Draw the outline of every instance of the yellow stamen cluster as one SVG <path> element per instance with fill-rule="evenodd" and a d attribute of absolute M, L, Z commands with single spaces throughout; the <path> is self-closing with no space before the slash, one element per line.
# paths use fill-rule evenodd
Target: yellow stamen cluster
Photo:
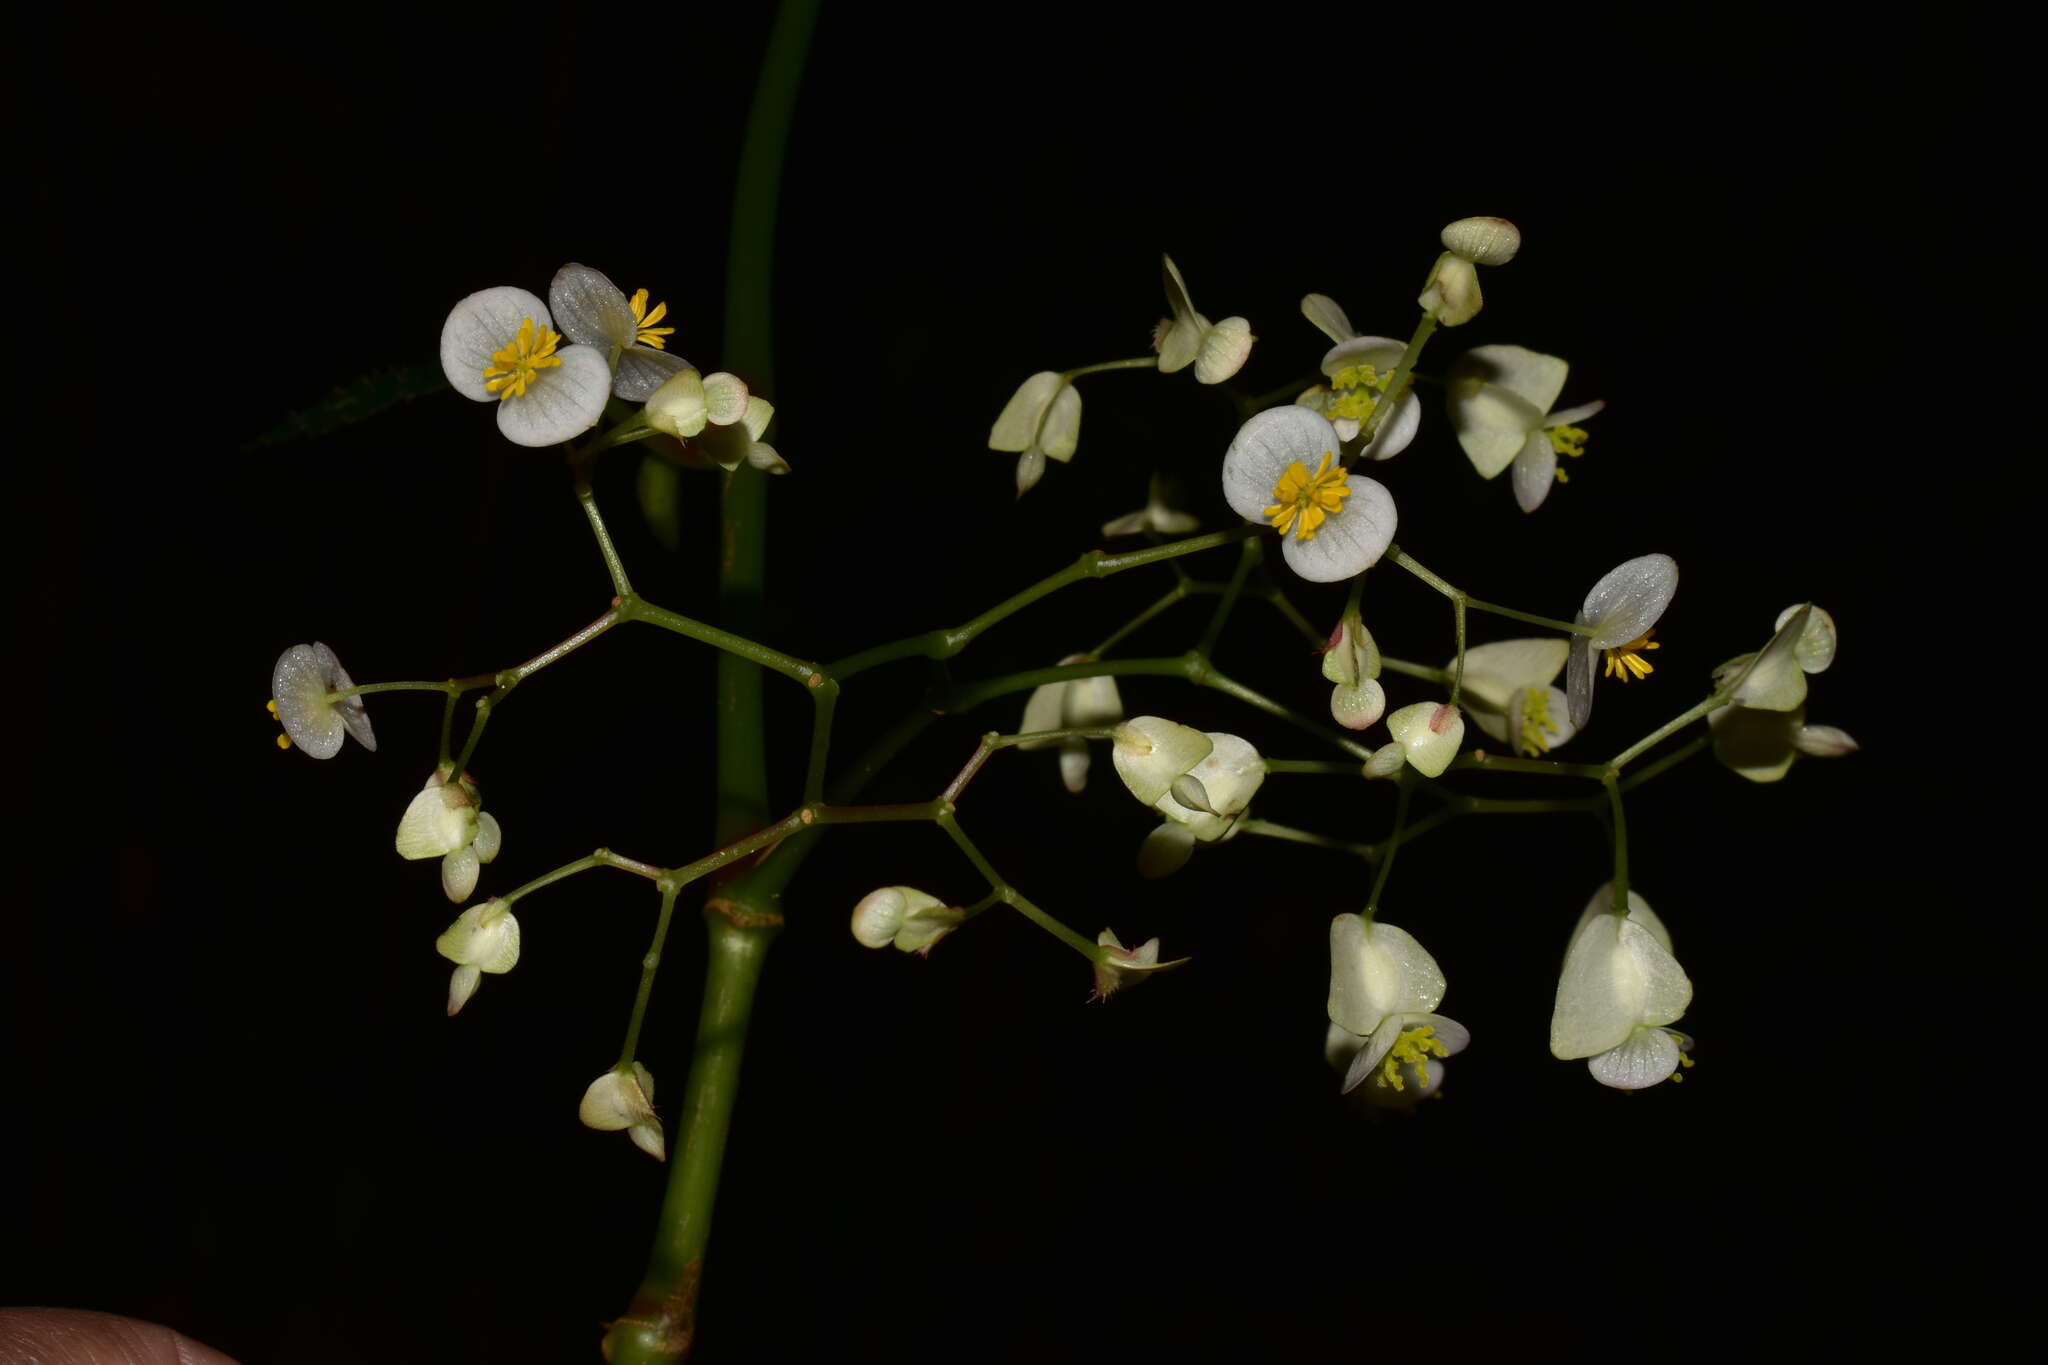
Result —
<path fill-rule="evenodd" d="M 1425 1073 L 1425 1064 L 1430 1056 L 1442 1058 L 1451 1055 L 1443 1043 L 1434 1036 L 1433 1026 L 1424 1025 L 1419 1027 L 1402 1031 L 1380 1065 L 1381 1079 L 1397 1091 L 1405 1090 L 1405 1082 L 1399 1071 L 1402 1063 L 1412 1064 L 1420 1075 Z"/>
<path fill-rule="evenodd" d="M 492 364 L 482 372 L 488 391 L 497 395 L 501 400 L 523 396 L 540 369 L 559 366 L 563 361 L 553 353 L 563 337 L 548 327 L 537 328 L 531 317 L 523 318 L 518 332 L 511 344 L 491 355 Z"/>
<path fill-rule="evenodd" d="M 287 750 L 292 747 L 292 742 L 287 734 L 281 733 L 275 736 L 276 745 L 282 750 Z M 271 699 L 266 702 L 266 709 L 273 718 L 277 717 L 277 706 L 275 700 Z"/>
<path fill-rule="evenodd" d="M 667 337 L 675 332 L 674 327 L 658 327 L 654 326 L 666 315 L 666 303 L 656 303 L 651 312 L 645 311 L 650 291 L 640 288 L 631 297 L 629 303 L 635 319 L 637 342 L 658 349 L 665 349 Z"/>
<path fill-rule="evenodd" d="M 1583 456 L 1588 433 L 1582 428 L 1571 426 L 1558 426 L 1545 429 L 1545 433 L 1557 454 L 1574 457 Z M 1554 470 L 1555 479 L 1561 483 L 1569 483 L 1570 477 L 1566 470 L 1561 465 Z"/>
<path fill-rule="evenodd" d="M 1548 688 L 1528 687 L 1521 690 L 1521 720 L 1517 748 L 1526 756 L 1535 757 L 1547 752 L 1551 746 L 1548 736 L 1558 734 L 1558 727 L 1548 715 Z"/>
<path fill-rule="evenodd" d="M 1350 494 L 1347 471 L 1340 467 L 1332 469 L 1333 452 L 1325 451 L 1317 471 L 1312 476 L 1301 461 L 1292 462 L 1277 483 L 1273 494 L 1274 504 L 1264 509 L 1263 514 L 1283 537 L 1292 529 L 1299 540 L 1310 541 L 1327 516 L 1342 510 L 1342 500 Z"/>
<path fill-rule="evenodd" d="M 1368 420 L 1378 404 L 1379 390 L 1386 380 L 1368 363 L 1344 368 L 1331 377 L 1332 399 L 1326 415 L 1334 419 Z"/>
<path fill-rule="evenodd" d="M 1659 643 L 1651 641 L 1654 629 L 1620 646 L 1606 649 L 1604 676 L 1619 678 L 1622 682 L 1646 677 L 1654 671 L 1653 666 L 1642 656 L 1644 652 L 1661 648 Z"/>

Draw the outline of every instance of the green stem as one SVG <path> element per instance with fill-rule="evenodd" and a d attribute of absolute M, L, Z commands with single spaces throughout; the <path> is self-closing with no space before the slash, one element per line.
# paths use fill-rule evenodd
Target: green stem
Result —
<path fill-rule="evenodd" d="M 1174 605 L 1188 597 L 1189 585 L 1184 581 L 1177 583 L 1157 600 L 1115 631 L 1089 652 L 1090 656 L 1099 659 L 1135 631 Z"/>
<path fill-rule="evenodd" d="M 1609 761 L 1609 767 L 1617 770 L 1670 735 L 1704 717 L 1728 702 L 1735 690 L 1732 686 L 1717 692 L 1622 751 Z"/>
<path fill-rule="evenodd" d="M 1146 356 L 1095 363 L 1062 372 L 1062 378 L 1070 382 L 1080 377 L 1097 373 L 1125 370 L 1144 369 L 1155 369 L 1157 365 L 1157 356 Z"/>
<path fill-rule="evenodd" d="M 1651 780 L 1695 755 L 1712 743 L 1711 735 L 1701 735 L 1623 780 L 1620 787 L 1624 794 Z"/>
<path fill-rule="evenodd" d="M 1241 545 L 1239 561 L 1196 647 L 1196 652 L 1206 657 L 1212 654 L 1249 575 L 1262 560 L 1261 541 L 1247 538 Z"/>
<path fill-rule="evenodd" d="M 1404 840 L 1404 831 L 1413 788 L 1411 770 L 1404 768 L 1398 782 L 1399 787 L 1394 824 L 1389 836 L 1381 845 L 1385 854 L 1380 858 L 1369 900 L 1362 917 L 1369 926 L 1375 917 L 1382 893 L 1399 849 Z"/>
<path fill-rule="evenodd" d="M 1614 914 L 1624 918 L 1628 915 L 1628 845 L 1626 824 L 1619 783 L 1611 774 L 1604 784 L 1611 812 L 1613 843 L 1613 890 L 1610 904 Z"/>
<path fill-rule="evenodd" d="M 637 1056 L 637 1045 L 672 916 L 674 905 L 680 886 L 674 881 L 663 881 L 661 891 L 661 902 L 657 923 L 649 949 L 643 957 L 639 982 L 618 1064 L 620 1069 L 629 1068 Z"/>
<path fill-rule="evenodd" d="M 1476 598 L 1451 584 L 1409 556 L 1397 545 L 1392 545 L 1383 557 L 1419 578 L 1453 601 L 1473 610 L 1477 610 L 1568 634 L 1592 635 L 1597 628 L 1591 625 L 1571 623 L 1520 611 Z"/>
<path fill-rule="evenodd" d="M 1422 350 L 1438 324 L 1433 313 L 1424 312 L 1383 392 L 1388 400 L 1375 405 L 1361 432 L 1362 445 L 1369 445 L 1386 418 L 1398 405 L 1402 388 Z"/>
<path fill-rule="evenodd" d="M 586 479 L 578 478 L 575 488 L 575 494 L 595 537 L 612 582 L 614 594 L 621 599 L 631 597 L 633 590 L 622 561 L 610 536 L 589 484 Z"/>
<path fill-rule="evenodd" d="M 1368 860 L 1377 858 L 1380 851 L 1373 846 L 1346 841 L 1312 831 L 1300 829 L 1260 819 L 1246 817 L 1238 821 L 1236 828 L 1240 834 L 1268 837 L 1280 840 L 1350 852 Z"/>
<path fill-rule="evenodd" d="M 715 627 L 634 597 L 623 599 L 614 611 L 624 620 L 641 621 L 713 646 L 727 656 L 720 659 L 720 678 L 725 679 L 730 664 L 733 676 L 751 679 L 750 688 L 755 694 L 754 708 L 758 709 L 759 677 L 755 666 L 768 668 L 808 687 L 824 686 L 826 676 L 814 666 L 770 648 L 740 634 Z M 733 582 L 732 574 L 723 581 Z M 722 686 L 721 697 L 727 696 Z"/>

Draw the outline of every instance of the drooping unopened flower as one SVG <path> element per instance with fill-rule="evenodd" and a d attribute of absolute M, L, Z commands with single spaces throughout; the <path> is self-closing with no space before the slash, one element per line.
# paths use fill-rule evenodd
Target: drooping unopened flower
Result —
<path fill-rule="evenodd" d="M 1568 481 L 1568 474 L 1558 466 L 1558 455 L 1583 455 L 1587 433 L 1577 425 L 1603 410 L 1603 401 L 1552 411 L 1570 370 L 1567 361 L 1512 345 L 1488 345 L 1470 350 L 1453 365 L 1445 382 L 1450 421 L 1468 458 L 1481 476 L 1490 480 L 1512 465 L 1515 497 L 1524 512 L 1533 512 L 1545 501 L 1554 482 Z"/>
<path fill-rule="evenodd" d="M 1628 560 L 1601 578 L 1587 595 L 1576 618 L 1578 624 L 1596 627 L 1590 634 L 1575 634 L 1570 641 L 1567 671 L 1568 712 L 1572 728 L 1582 730 L 1590 717 L 1593 691 L 1592 650 L 1606 651 L 1605 674 L 1623 681 L 1647 676 L 1654 669 L 1643 654 L 1661 647 L 1648 637 L 1675 594 L 1678 572 L 1674 559 L 1659 553 Z"/>
<path fill-rule="evenodd" d="M 662 1126 L 653 1106 L 654 1081 L 647 1069 L 636 1060 L 627 1071 L 607 1071 L 588 1086 L 579 1107 L 579 1120 L 586 1126 L 599 1131 L 626 1130 L 635 1145 L 658 1161 L 665 1161 L 665 1140 Z"/>
<path fill-rule="evenodd" d="M 361 696 L 351 696 L 330 702 L 329 695 L 354 686 L 331 649 L 320 642 L 288 648 L 279 658 L 273 670 L 271 709 L 289 738 L 280 737 L 280 745 L 290 743 L 315 758 L 326 759 L 338 753 L 347 734 L 373 753 L 378 746 Z"/>
<path fill-rule="evenodd" d="M 1232 509 L 1247 520 L 1268 522 L 1281 534 L 1285 560 L 1302 578 L 1325 583 L 1350 578 L 1376 563 L 1393 539 L 1397 519 L 1393 499 L 1383 485 L 1333 464 L 1340 442 L 1333 426 L 1319 414 L 1298 406 L 1283 406 L 1257 414 L 1243 425 L 1226 453 L 1223 470 L 1224 494 Z"/>
<path fill-rule="evenodd" d="M 436 947 L 440 955 L 457 964 L 451 979 L 446 1012 L 453 1017 L 477 990 L 481 973 L 503 974 L 513 969 L 520 956 L 520 929 L 509 902 L 499 897 L 466 910 L 437 940 Z"/>
<path fill-rule="evenodd" d="M 595 425 L 611 392 L 613 379 L 607 356 L 589 344 L 561 345 L 563 337 L 552 329 L 550 312 L 538 297 L 518 287 L 504 286 L 480 291 L 459 301 L 444 323 L 439 352 L 445 375 L 458 393 L 475 401 L 496 402 L 500 433 L 521 446 L 543 447 L 567 441 Z"/>
<path fill-rule="evenodd" d="M 1185 535 L 1199 527 L 1199 518 L 1168 505 L 1165 499 L 1165 481 L 1155 473 L 1148 486 L 1148 501 L 1145 507 L 1107 522 L 1100 529 L 1106 539 L 1134 535 L 1149 531 L 1160 535 L 1175 536 Z"/>
<path fill-rule="evenodd" d="M 1341 618 L 1322 654 L 1322 674 L 1334 685 L 1329 706 L 1334 720 L 1352 730 L 1364 730 L 1378 721 L 1385 708 L 1385 692 L 1376 680 L 1383 668 L 1379 650 L 1357 611 L 1351 610 Z"/>
<path fill-rule="evenodd" d="M 991 429 L 988 446 L 995 451 L 1019 453 L 1015 479 L 1020 498 L 1042 478 L 1047 458 L 1068 463 L 1076 450 L 1081 413 L 1081 399 L 1077 389 L 1060 373 L 1048 371 L 1033 374 L 1018 387 Z"/>
<path fill-rule="evenodd" d="M 1777 618 L 1776 633 L 1764 650 L 1729 661 L 1716 670 L 1716 689 L 1733 687 L 1731 703 L 1709 714 L 1716 756 L 1729 768 L 1755 782 L 1773 782 L 1783 777 L 1797 756 L 1840 757 L 1860 747 L 1847 733 L 1833 726 L 1812 726 L 1805 723 L 1806 676 L 1824 671 L 1831 664 L 1838 645 L 1833 617 L 1820 608 L 1807 604 L 1788 608 Z"/>
<path fill-rule="evenodd" d="M 1164 284 L 1171 317 L 1160 321 L 1154 330 L 1153 345 L 1159 356 L 1158 367 L 1162 373 L 1172 373 L 1193 364 L 1198 383 L 1213 384 L 1229 379 L 1242 367 L 1254 340 L 1247 320 L 1234 316 L 1214 324 L 1194 309 L 1179 271 L 1170 257 L 1162 256 Z"/>
<path fill-rule="evenodd" d="M 1461 710 L 1446 703 L 1420 702 L 1397 710 L 1387 720 L 1389 733 L 1402 750 L 1406 763 L 1429 777 L 1439 777 L 1457 755 L 1464 736 L 1464 723 Z"/>
<path fill-rule="evenodd" d="M 1112 724 L 1123 718 L 1120 695 L 1113 675 L 1104 675 L 1042 685 L 1033 691 L 1024 712 L 1019 733 L 1047 730 L 1098 727 Z M 1074 794 L 1084 790 L 1091 761 L 1090 742 L 1080 738 L 1020 742 L 1019 749 L 1040 749 L 1057 745 L 1060 751 L 1059 765 L 1065 787 Z M 1076 653 L 1061 660 L 1061 666 L 1088 662 L 1088 656 Z"/>
<path fill-rule="evenodd" d="M 1457 220 L 1443 228 L 1439 238 L 1446 249 L 1436 262 L 1417 302 L 1443 326 L 1458 326 L 1476 316 L 1483 305 L 1476 265 L 1496 266 L 1509 262 L 1519 250 L 1520 232 L 1512 223 L 1498 217 L 1474 217 Z"/>
<path fill-rule="evenodd" d="M 1692 997 L 1692 985 L 1672 953 L 1669 932 L 1639 894 L 1629 891 L 1627 916 L 1615 915 L 1612 883 L 1597 891 L 1582 914 L 1571 941 L 1557 990 L 1550 1032 L 1550 1051 L 1561 1060 L 1587 1058 L 1591 1073 L 1603 1084 L 1620 1089 L 1641 1089 L 1661 1082 L 1689 1062 L 1690 1037 L 1666 1027 L 1681 1018 Z"/>
<path fill-rule="evenodd" d="M 644 411 L 648 426 L 685 442 L 689 452 L 731 471 L 744 462 L 771 474 L 788 474 L 789 466 L 777 451 L 760 440 L 774 416 L 775 406 L 751 392 L 738 376 L 721 371 L 702 377 L 694 369 L 684 368 L 667 379 L 647 400 Z"/>
<path fill-rule="evenodd" d="M 1405 930 L 1351 913 L 1334 917 L 1331 927 L 1331 981 L 1327 1009 L 1331 1023 L 1366 1042 L 1353 1057 L 1342 1088 L 1347 1094 L 1376 1073 L 1398 1092 L 1416 1072 L 1403 1072 L 1404 1065 L 1420 1068 L 1426 1078 L 1428 1062 L 1460 1053 L 1469 1044 L 1470 1033 L 1460 1024 L 1434 1012 L 1446 993 L 1446 980 L 1432 956 Z"/>
<path fill-rule="evenodd" d="M 1182 965 L 1191 959 L 1185 958 L 1164 962 L 1159 961 L 1160 944 L 1157 936 L 1134 948 L 1125 948 L 1113 930 L 1106 928 L 1098 936 L 1097 944 L 1102 953 L 1093 967 L 1094 987 L 1090 1000 L 1105 1000 L 1126 985 L 1140 983 L 1154 973 Z"/>
<path fill-rule="evenodd" d="M 851 919 L 852 934 L 864 947 L 879 948 L 892 945 L 900 951 L 928 955 L 932 947 L 965 919 L 963 911 L 915 888 L 906 886 L 889 886 L 872 891 L 855 906 Z"/>
<path fill-rule="evenodd" d="M 1470 718 L 1494 741 L 1507 743 L 1514 753 L 1536 757 L 1568 741 L 1577 731 L 1570 719 L 1567 695 L 1552 683 L 1566 665 L 1570 645 L 1565 639 L 1553 637 L 1500 641 L 1467 648 L 1461 695 Z M 1455 667 L 1454 659 L 1446 664 L 1447 671 Z"/>
<path fill-rule="evenodd" d="M 481 809 L 479 788 L 467 775 L 452 782 L 448 771 L 438 768 L 408 805 L 396 834 L 395 849 L 409 861 L 435 857 L 442 858 L 441 875 L 444 893 L 458 905 L 473 892 L 482 864 L 494 860 L 502 844 L 502 830 L 494 817 Z"/>
<path fill-rule="evenodd" d="M 614 365 L 612 391 L 628 402 L 645 402 L 670 376 L 688 367 L 687 362 L 664 349 L 675 328 L 658 326 L 667 313 L 666 304 L 658 303 L 648 309 L 648 290 L 640 289 L 629 299 L 602 272 L 573 262 L 560 268 L 550 286 L 549 303 L 556 324 L 571 341 L 592 347 Z"/>
<path fill-rule="evenodd" d="M 1335 343 L 1321 360 L 1321 372 L 1330 379 L 1329 385 L 1319 385 L 1298 396 L 1295 404 L 1315 410 L 1330 420 L 1343 442 L 1353 441 L 1386 397 L 1386 389 L 1405 351 L 1403 343 L 1386 337 L 1362 335 L 1356 331 L 1342 308 L 1327 295 L 1309 294 L 1300 302 L 1304 316 Z M 1385 459 L 1401 452 L 1416 438 L 1422 408 L 1411 388 L 1405 384 L 1392 412 L 1381 419 L 1372 439 L 1357 452 L 1356 459 Z"/>

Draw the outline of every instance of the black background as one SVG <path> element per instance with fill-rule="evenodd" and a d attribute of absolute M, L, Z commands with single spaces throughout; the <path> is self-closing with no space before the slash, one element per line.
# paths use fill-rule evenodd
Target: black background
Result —
<path fill-rule="evenodd" d="M 843 926 L 860 893 L 896 880 L 969 900 L 976 877 L 929 828 L 835 834 L 796 885 L 761 998 L 703 1292 L 702 1359 L 802 1353 L 1089 1357 L 1137 1342 L 1316 1358 L 1422 1340 L 1457 1355 L 1583 1346 L 1639 1314 L 1713 1313 L 1795 1266 L 1889 1260 L 1875 1199 L 1899 1169 L 1852 1040 L 1912 863 L 1885 835 L 1917 798 L 1888 766 L 1880 674 L 1890 603 L 1890 450 L 1859 416 L 1930 381 L 1895 350 L 1902 265 L 1925 257 L 1929 218 L 1885 209 L 1952 132 L 1858 42 L 1780 32 L 1363 15 L 1336 27 L 1264 12 L 1250 33 L 1016 11 L 981 34 L 841 6 L 822 20 L 792 140 L 777 257 L 777 443 L 797 472 L 773 487 L 769 642 L 814 659 L 965 617 L 1066 562 L 1163 467 L 1184 475 L 1207 525 L 1229 524 L 1212 472 L 1235 419 L 1186 375 L 1088 379 L 1080 454 L 1018 505 L 986 427 L 1024 374 L 1144 351 L 1169 249 L 1205 312 L 1253 320 L 1249 388 L 1283 385 L 1321 352 L 1298 296 L 1330 292 L 1362 327 L 1404 336 L 1443 221 L 1494 212 L 1523 226 L 1523 256 L 1486 276 L 1487 310 L 1425 358 L 1437 372 L 1465 345 L 1510 340 L 1573 360 L 1565 401 L 1609 400 L 1573 482 L 1533 519 L 1472 475 L 1439 417 L 1382 476 L 1401 502 L 1403 547 L 1477 594 L 1561 616 L 1615 562 L 1665 550 L 1685 575 L 1649 685 L 1604 692 L 1588 751 L 1609 752 L 1692 701 L 1714 663 L 1762 643 L 1779 608 L 1809 598 L 1833 610 L 1846 642 L 1810 713 L 1866 740 L 1863 754 L 1754 788 L 1701 759 L 1630 803 L 1634 882 L 1669 921 L 1695 984 L 1699 1066 L 1682 1086 L 1622 1096 L 1547 1056 L 1544 1028 L 1564 939 L 1608 856 L 1587 819 L 1470 820 L 1403 852 L 1382 911 L 1433 949 L 1476 1041 L 1424 1113 L 1371 1124 L 1341 1105 L 1321 1057 L 1329 916 L 1363 905 L 1366 871 L 1340 855 L 1240 839 L 1157 885 L 1130 870 L 1148 821 L 1107 774 L 1070 800 L 1045 755 L 999 757 L 966 797 L 962 822 L 1027 893 L 1089 935 L 1104 924 L 1197 960 L 1170 978 L 1090 1008 L 1083 964 L 1020 920 L 989 915 L 923 961 L 859 950 Z M 632 878 L 590 873 L 522 903 L 525 956 L 450 1022 L 433 938 L 452 917 L 432 872 L 388 852 L 397 816 L 432 762 L 434 698 L 373 698 L 380 749 L 319 764 L 272 749 L 267 670 L 287 645 L 324 639 L 359 681 L 504 668 L 597 615 L 610 593 L 557 459 L 502 443 L 486 410 L 441 392 L 325 440 L 247 448 L 247 441 L 366 370 L 431 361 L 453 300 L 581 260 L 670 302 L 678 352 L 718 367 L 726 204 L 767 13 L 745 7 L 654 21 L 592 11 L 443 32 L 416 21 L 301 36 L 164 21 L 43 33 L 10 93 L 27 257 L 12 385 L 36 410 L 16 458 L 16 747 L 8 1123 L 19 1148 L 0 1300 L 98 1307 L 167 1321 L 245 1360 L 585 1359 L 637 1279 L 664 1173 L 620 1137 L 581 1130 L 575 1101 L 616 1051 L 656 899 Z M 602 845 L 672 864 L 707 850 L 711 655 L 673 636 L 623 631 L 534 679 L 503 709 L 474 765 L 508 838 L 485 895 Z M 1165 587 L 1164 569 L 1070 589 L 976 643 L 958 677 L 1037 666 L 1087 646 Z M 666 555 L 636 520 L 630 455 L 603 465 L 598 488 L 644 594 L 709 616 L 715 481 L 687 482 L 682 553 Z M 1312 713 L 1327 690 L 1299 640 L 1247 605 L 1217 654 L 1222 668 Z M 671 1102 L 682 1085 L 702 954 L 693 917 L 681 914 L 640 1053 Z M 1391 795 L 1301 776 L 1268 782 L 1262 815 L 1376 837 Z M 1132 680 L 1126 706 L 1245 734 L 1273 757 L 1327 757 L 1313 742 L 1205 694 Z M 1373 577 L 1369 617 L 1389 653 L 1447 655 L 1442 599 L 1392 571 Z M 875 796 L 924 800 L 1022 699 L 940 724 Z M 850 686 L 840 754 L 916 697 L 916 664 Z M 771 683 L 777 801 L 794 800 L 808 703 Z M 1164 654 L 1193 644 L 1201 609 L 1186 606 L 1131 645 Z M 1341 593 L 1288 583 L 1312 621 L 1333 618 Z"/>

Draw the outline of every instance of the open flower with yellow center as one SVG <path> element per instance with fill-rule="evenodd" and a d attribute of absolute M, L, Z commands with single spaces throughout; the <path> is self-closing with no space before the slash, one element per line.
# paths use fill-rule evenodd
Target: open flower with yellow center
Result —
<path fill-rule="evenodd" d="M 1453 365 L 1445 383 L 1450 419 L 1463 449 L 1482 478 L 1491 479 L 1512 466 L 1512 482 L 1518 505 L 1527 513 L 1541 507 L 1554 482 L 1568 482 L 1566 471 L 1558 466 L 1558 455 L 1577 457 L 1584 453 L 1587 432 L 1575 424 L 1587 420 L 1605 408 L 1601 401 L 1552 412 L 1570 371 L 1567 361 L 1512 345 L 1488 345 L 1470 350 Z"/>
<path fill-rule="evenodd" d="M 1381 1082 L 1399 1092 L 1417 1078 L 1432 1086 L 1441 1082 L 1440 1065 L 1431 1076 L 1431 1064 L 1462 1051 L 1470 1041 L 1469 1031 L 1455 1021 L 1434 1012 L 1446 993 L 1446 979 L 1432 956 L 1407 931 L 1354 914 L 1336 915 L 1331 926 L 1331 981 L 1327 1006 L 1330 1023 L 1364 1042 L 1352 1058 L 1342 1089 L 1348 1093 L 1377 1074 Z"/>
<path fill-rule="evenodd" d="M 1625 914 L 1616 914 L 1611 882 L 1593 895 L 1574 932 L 1557 989 L 1550 1032 L 1550 1051 L 1561 1060 L 1587 1058 L 1591 1074 L 1605 1086 L 1640 1090 L 1669 1078 L 1683 1066 L 1690 1066 L 1691 1038 L 1666 1026 L 1680 1019 L 1690 1002 L 1693 986 L 1672 953 L 1670 934 L 1642 897 L 1631 889 Z"/>
<path fill-rule="evenodd" d="M 638 290 L 630 299 L 601 272 L 573 262 L 559 269 L 550 286 L 549 303 L 557 325 L 571 341 L 596 348 L 613 367 L 612 392 L 628 402 L 644 402 L 671 376 L 688 367 L 688 362 L 664 349 L 675 328 L 655 326 L 666 316 L 666 304 L 659 303 L 647 310 L 648 290 Z"/>
<path fill-rule="evenodd" d="M 1233 510 L 1246 519 L 1266 522 L 1281 532 L 1284 559 L 1302 578 L 1327 583 L 1353 577 L 1377 561 L 1392 541 L 1397 519 L 1392 495 L 1377 481 L 1353 474 L 1333 462 L 1341 441 L 1329 420 L 1301 406 L 1285 406 L 1259 413 L 1245 423 L 1227 450 L 1223 470 L 1224 495 Z"/>
<path fill-rule="evenodd" d="M 1467 648 L 1461 695 L 1470 718 L 1494 741 L 1506 743 L 1516 753 L 1534 758 L 1567 742 L 1575 733 L 1565 692 L 1552 684 L 1566 664 L 1570 646 L 1565 639 L 1553 637 L 1499 641 Z M 1454 659 L 1445 665 L 1447 671 L 1455 667 Z"/>
<path fill-rule="evenodd" d="M 506 286 L 481 291 L 460 300 L 445 321 L 439 350 L 444 372 L 454 390 L 471 400 L 496 403 L 499 429 L 509 440 L 526 447 L 543 447 L 567 441 L 596 425 L 613 386 L 608 356 L 587 343 L 562 346 L 546 304 L 527 290 Z"/>
<path fill-rule="evenodd" d="M 1405 351 L 1403 343 L 1389 338 L 1357 334 L 1344 310 L 1329 296 L 1313 294 L 1304 297 L 1300 306 L 1305 317 L 1335 343 L 1322 359 L 1321 370 L 1331 383 L 1310 389 L 1296 399 L 1297 404 L 1320 412 L 1330 420 L 1343 441 L 1352 442 L 1385 398 L 1385 390 Z M 1387 459 L 1407 448 L 1419 430 L 1421 407 L 1411 388 L 1405 385 L 1391 413 L 1382 418 L 1373 438 L 1356 453 L 1357 459 Z"/>
<path fill-rule="evenodd" d="M 1647 676 L 1654 669 L 1642 653 L 1658 646 L 1647 638 L 1674 596 L 1679 570 L 1668 555 L 1653 554 L 1629 560 L 1605 575 L 1588 594 L 1576 619 L 1578 625 L 1594 627 L 1589 633 L 1575 634 L 1570 641 L 1567 670 L 1568 717 L 1573 728 L 1581 730 L 1590 718 L 1594 682 L 1592 652 L 1597 649 L 1607 652 L 1606 674 L 1624 681 Z"/>

